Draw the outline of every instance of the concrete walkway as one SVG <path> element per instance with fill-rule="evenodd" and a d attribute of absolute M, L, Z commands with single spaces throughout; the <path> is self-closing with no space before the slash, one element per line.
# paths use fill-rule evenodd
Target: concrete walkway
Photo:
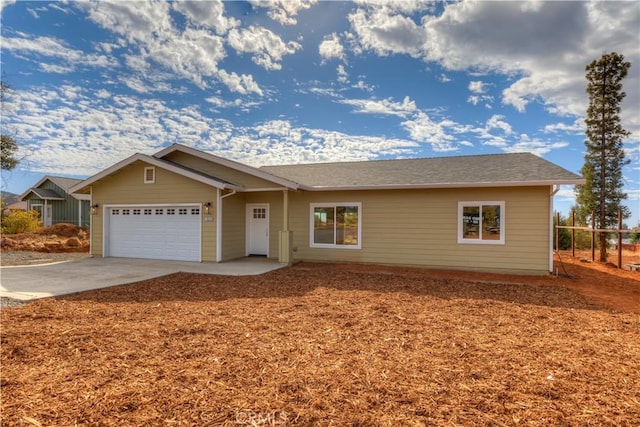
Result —
<path fill-rule="evenodd" d="M 46 265 L 22 266 L 6 266 L 0 268 L 0 296 L 24 300 L 29 300 L 66 294 L 136 282 L 179 272 L 225 275 L 258 275 L 287 266 L 283 264 L 261 258 L 248 258 L 222 263 L 205 263 L 123 258 L 88 258 L 80 260 Z"/>

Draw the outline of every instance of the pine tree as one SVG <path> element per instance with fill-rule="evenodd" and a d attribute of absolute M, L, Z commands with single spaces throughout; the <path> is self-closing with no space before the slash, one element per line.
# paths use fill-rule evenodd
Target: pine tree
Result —
<path fill-rule="evenodd" d="M 622 209 L 624 219 L 629 216 L 629 209 L 620 203 L 628 196 L 622 191 L 623 181 L 622 168 L 631 161 L 624 158 L 623 139 L 631 134 L 621 126 L 620 113 L 620 104 L 626 95 L 622 90 L 622 82 L 631 66 L 630 62 L 625 62 L 623 55 L 613 52 L 591 62 L 586 68 L 587 90 L 589 101 L 586 122 L 586 146 L 585 163 L 581 171 L 587 182 L 583 185 L 576 186 L 576 193 L 579 219 L 588 220 L 595 219 L 596 228 L 610 228 L 616 226 L 618 210 Z M 606 262 L 607 244 L 607 233 L 599 233 L 600 262 Z"/>

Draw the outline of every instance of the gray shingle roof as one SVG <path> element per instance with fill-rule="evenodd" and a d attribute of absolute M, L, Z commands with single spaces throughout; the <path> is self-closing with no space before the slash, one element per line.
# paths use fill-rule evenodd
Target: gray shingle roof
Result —
<path fill-rule="evenodd" d="M 64 177 L 52 176 L 46 176 L 46 178 L 53 182 L 53 183 L 67 191 L 74 185 L 75 185 L 82 181 L 81 179 L 68 178 Z"/>
<path fill-rule="evenodd" d="M 383 187 L 392 188 L 415 187 L 496 186 L 569 184 L 579 184 L 584 182 L 582 177 L 530 153 L 509 153 L 501 154 L 390 160 L 272 166 L 265 166 L 260 169 L 271 174 L 285 178 L 305 186 L 319 188 L 368 188 Z"/>

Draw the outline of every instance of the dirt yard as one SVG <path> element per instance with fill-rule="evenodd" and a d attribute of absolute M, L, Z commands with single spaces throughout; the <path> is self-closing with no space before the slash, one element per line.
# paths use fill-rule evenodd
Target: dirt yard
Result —
<path fill-rule="evenodd" d="M 135 284 L 34 302 L 22 307 L 2 310 L 1 382 L 3 425 L 198 425 L 405 426 L 409 425 L 484 426 L 640 426 L 640 273 L 617 272 L 567 259 L 564 267 L 571 277 L 530 278 L 398 268 L 304 263 L 259 277 L 228 277 L 179 274 Z"/>
<path fill-rule="evenodd" d="M 0 241 L 0 249 L 3 253 L 14 251 L 28 251 L 42 253 L 88 253 L 90 247 L 88 230 L 69 223 L 61 223 L 46 227 L 38 231 L 27 233 L 3 235 Z"/>

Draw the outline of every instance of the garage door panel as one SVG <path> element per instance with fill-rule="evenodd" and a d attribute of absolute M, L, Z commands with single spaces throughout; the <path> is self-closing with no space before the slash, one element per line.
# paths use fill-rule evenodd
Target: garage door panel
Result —
<path fill-rule="evenodd" d="M 200 208 L 196 206 L 181 206 L 159 207 L 147 206 L 149 207 L 114 207 L 109 209 L 109 229 L 108 252 L 109 256 L 175 260 L 201 261 L 200 247 Z"/>

